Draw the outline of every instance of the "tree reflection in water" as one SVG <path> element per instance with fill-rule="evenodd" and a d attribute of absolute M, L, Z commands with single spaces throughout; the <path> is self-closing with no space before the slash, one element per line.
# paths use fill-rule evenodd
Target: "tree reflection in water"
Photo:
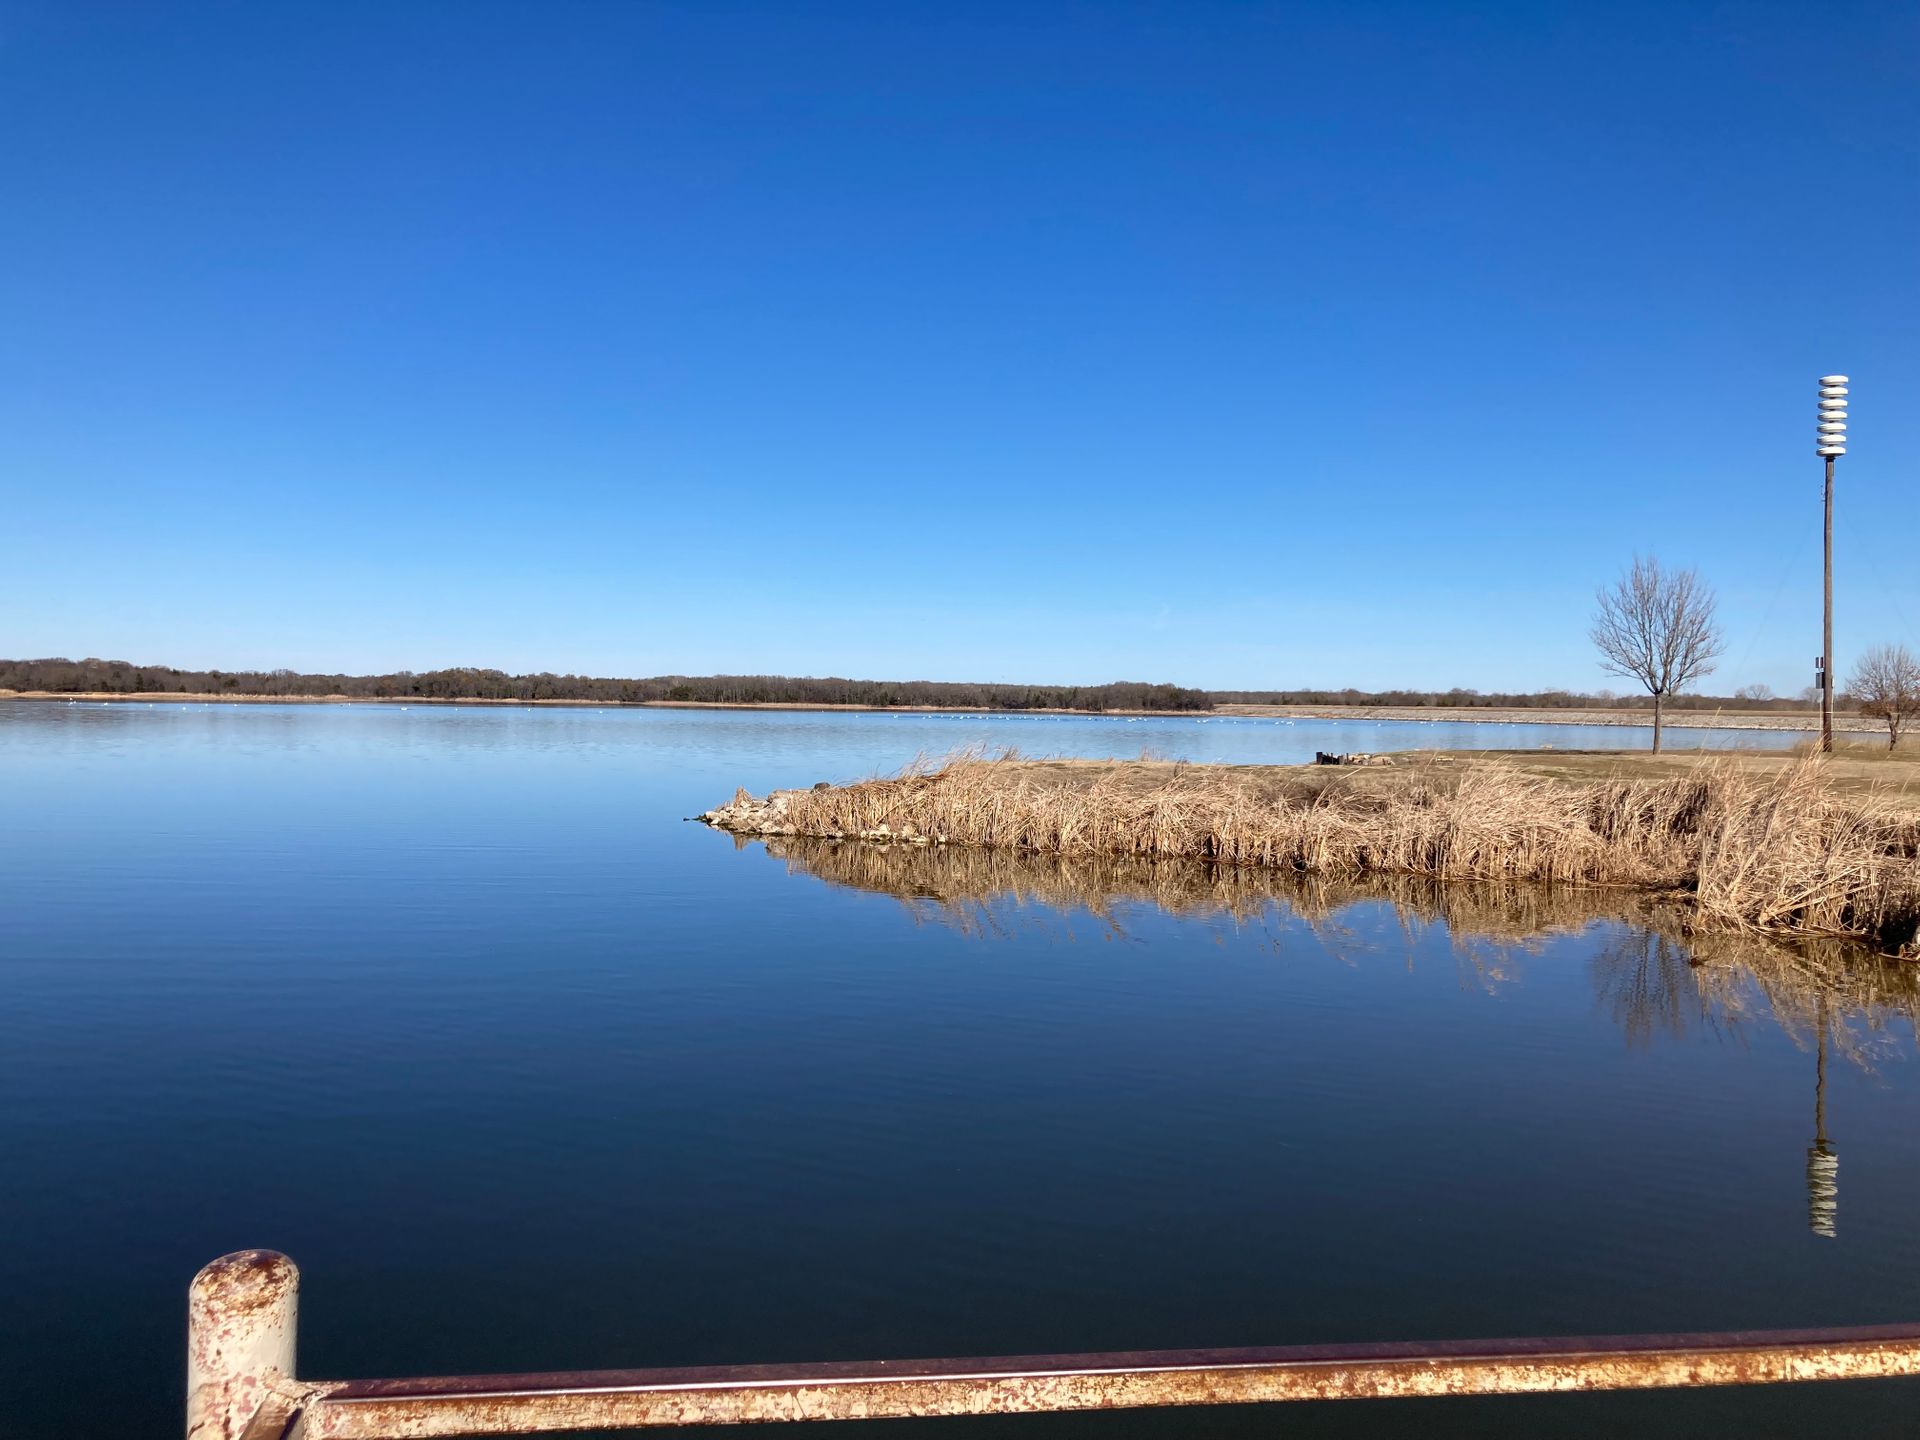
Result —
<path fill-rule="evenodd" d="M 1646 1046 L 1662 1035 L 1683 1038 L 1693 1024 L 1718 1027 L 1712 1005 L 1696 979 L 1690 950 L 1670 935 L 1651 928 L 1628 927 L 1598 950 L 1591 961 L 1593 982 L 1599 999 L 1622 1030 L 1629 1046 Z"/>
<path fill-rule="evenodd" d="M 844 842 L 792 837 L 759 841 L 794 874 L 899 899 L 921 923 L 937 923 L 980 938 L 1004 937 L 1024 928 L 1070 926 L 1077 915 L 1093 919 L 1105 934 L 1124 937 L 1127 908 L 1147 904 L 1166 912 L 1263 929 L 1277 949 L 1283 942 L 1282 920 L 1303 921 L 1327 950 L 1351 965 L 1381 956 L 1377 926 L 1363 936 L 1349 925 L 1362 905 L 1390 902 L 1409 944 L 1441 928 L 1457 959 L 1464 982 L 1490 993 L 1501 989 L 1550 936 L 1603 932 L 1588 961 L 1597 999 L 1634 1048 L 1679 1039 L 1701 1028 L 1735 1036 L 1754 1021 L 1770 1020 L 1813 1056 L 1815 1136 L 1806 1158 L 1809 1226 L 1829 1238 L 1837 1227 L 1837 1154 L 1826 1129 L 1825 1082 L 1829 1053 L 1867 1070 L 1920 1027 L 1920 967 L 1840 940 L 1782 940 L 1691 928 L 1685 909 L 1651 894 L 1443 883 L 1410 876 L 1345 882 L 1259 869 L 1129 857 L 1075 858 L 1001 850 Z"/>

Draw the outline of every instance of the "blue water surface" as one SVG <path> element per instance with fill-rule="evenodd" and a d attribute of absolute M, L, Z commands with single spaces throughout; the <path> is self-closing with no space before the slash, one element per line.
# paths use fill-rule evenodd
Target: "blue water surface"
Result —
<path fill-rule="evenodd" d="M 1898 1006 L 1846 1012 L 1847 1036 L 1823 1046 L 1789 996 L 1743 982 L 1731 1007 L 1665 938 L 1607 917 L 1515 947 L 1362 897 L 1323 913 L 1277 901 L 1257 914 L 1166 910 L 1135 894 L 1095 908 L 1037 894 L 983 902 L 984 925 L 742 845 L 683 818 L 747 789 L 855 778 L 970 744 L 1069 754 L 1292 762 L 1321 749 L 1636 745 L 1646 737 L 1611 728 L 1157 719 L 360 706 L 140 706 L 6 702 L 0 717 L 0 1435 L 171 1434 L 180 1421 L 184 1285 L 206 1259 L 246 1245 L 285 1249 L 304 1269 L 300 1364 L 307 1375 L 369 1375 L 1891 1322 L 1918 1319 L 1920 1148 L 1911 1026 Z M 1483 1434 L 1907 1433 L 1917 1394 L 1886 1382 L 1770 1391 L 1420 1402 L 873 1425 L 870 1435 Z M 1836 1234 L 1810 1229 L 1806 1166 L 1817 1123 L 1841 1162 Z M 1798 737 L 1752 733 L 1704 739 L 1782 745 Z"/>

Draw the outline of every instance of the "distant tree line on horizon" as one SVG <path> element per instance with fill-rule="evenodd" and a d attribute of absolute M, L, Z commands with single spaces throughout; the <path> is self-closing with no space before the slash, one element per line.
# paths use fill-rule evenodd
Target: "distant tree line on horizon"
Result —
<path fill-rule="evenodd" d="M 360 676 L 272 671 L 198 671 L 107 660 L 38 659 L 0 662 L 0 689 L 71 694 L 214 694 L 371 699 L 538 701 L 587 701 L 601 703 L 695 702 L 699 703 L 966 707 L 1013 710 L 1044 709 L 1197 711 L 1212 707 L 1206 692 L 1165 684 L 1126 681 L 1086 687 L 741 675 L 610 678 L 551 674 L 510 675 L 494 669 L 464 668 Z"/>
<path fill-rule="evenodd" d="M 1485 692 L 1471 689 L 1362 691 L 1357 689 L 1203 690 L 1173 685 L 1129 682 L 1079 686 L 767 676 L 672 676 L 609 678 L 551 674 L 510 675 L 497 670 L 470 667 L 361 676 L 273 671 L 190 670 L 110 660 L 0 660 L 0 690 L 79 694 L 209 694 L 376 699 L 535 701 L 586 701 L 600 703 L 695 702 L 699 703 L 966 707 L 1005 710 L 1063 709 L 1198 712 L 1229 704 L 1395 706 L 1538 709 L 1651 708 L 1650 696 L 1556 690 L 1523 693 Z M 1731 696 L 1675 695 L 1665 701 L 1670 710 L 1804 710 L 1809 699 L 1775 697 L 1765 686 L 1748 686 Z"/>

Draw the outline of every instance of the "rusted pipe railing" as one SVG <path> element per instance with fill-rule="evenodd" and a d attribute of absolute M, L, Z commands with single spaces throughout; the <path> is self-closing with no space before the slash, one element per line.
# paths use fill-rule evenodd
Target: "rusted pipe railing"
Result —
<path fill-rule="evenodd" d="M 203 1267 L 189 1288 L 187 1388 L 187 1434 L 191 1440 L 224 1440 L 241 1435 L 295 1373 L 298 1270 L 286 1256 L 268 1250 L 231 1253 Z"/>
<path fill-rule="evenodd" d="M 1782 1332 L 1308 1346 L 955 1360 L 893 1361 L 346 1381 L 299 1381 L 293 1364 L 298 1272 L 285 1255 L 250 1250 L 216 1260 L 194 1279 L 190 1302 L 188 1433 L 190 1440 L 379 1440 L 763 1422 L 1057 1411 L 1181 1405 L 1737 1385 L 1920 1375 L 1920 1325 Z"/>

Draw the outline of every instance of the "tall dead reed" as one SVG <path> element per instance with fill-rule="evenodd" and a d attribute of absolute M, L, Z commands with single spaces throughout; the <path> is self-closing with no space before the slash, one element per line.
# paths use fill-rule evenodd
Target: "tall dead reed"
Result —
<path fill-rule="evenodd" d="M 1025 761 L 968 756 L 846 786 L 777 793 L 762 803 L 743 796 L 708 818 L 734 831 L 965 845 L 1071 857 L 1183 858 L 1325 876 L 1414 875 L 1442 880 L 1626 887 L 1688 893 L 1703 918 L 1733 928 L 1866 937 L 1891 952 L 1914 946 L 1920 927 L 1920 824 L 1873 800 L 1835 795 L 1815 757 L 1769 775 L 1747 771 L 1732 759 L 1672 778 L 1583 781 L 1531 776 L 1500 762 L 1361 770 Z"/>

